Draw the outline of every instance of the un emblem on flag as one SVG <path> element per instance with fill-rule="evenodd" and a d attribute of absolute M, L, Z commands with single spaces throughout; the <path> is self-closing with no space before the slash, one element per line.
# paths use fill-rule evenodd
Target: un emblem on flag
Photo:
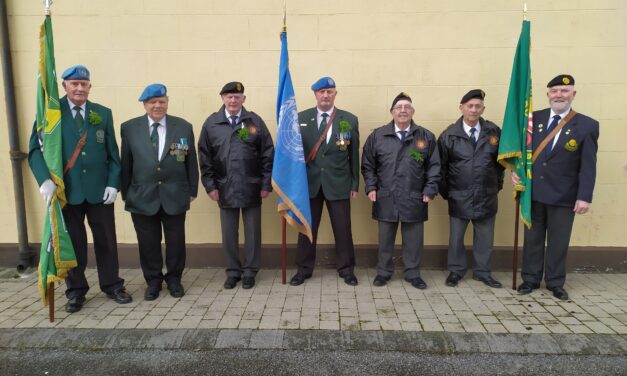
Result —
<path fill-rule="evenodd" d="M 298 119 L 295 98 L 291 97 L 282 103 L 279 114 L 279 121 L 277 135 L 277 145 L 279 145 L 279 138 L 282 140 L 281 144 L 283 147 L 283 151 L 287 157 L 295 161 L 304 161 L 304 154 Z"/>

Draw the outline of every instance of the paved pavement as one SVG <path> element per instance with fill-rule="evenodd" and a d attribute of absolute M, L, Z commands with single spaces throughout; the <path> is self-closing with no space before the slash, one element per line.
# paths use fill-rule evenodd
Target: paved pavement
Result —
<path fill-rule="evenodd" d="M 81 370 L 81 362 L 106 362 L 106 353 L 119 358 L 138 351 L 138 365 L 156 367 L 174 354 L 200 364 L 215 356 L 227 371 L 231 360 L 244 355 L 257 362 L 307 362 L 322 367 L 322 358 L 344 357 L 347 365 L 377 361 L 373 366 L 400 367 L 396 373 L 404 373 L 402 364 L 415 371 L 417 364 L 447 365 L 452 355 L 458 360 L 443 369 L 459 372 L 482 369 L 463 366 L 487 358 L 501 374 L 543 374 L 547 357 L 560 364 L 557 373 L 624 374 L 627 367 L 627 274 L 568 274 L 566 287 L 571 297 L 569 301 L 556 300 L 543 288 L 523 297 L 509 288 L 492 289 L 467 277 L 455 288 L 445 286 L 446 271 L 426 270 L 421 274 L 429 286 L 428 290 L 417 290 L 397 275 L 384 287 L 373 287 L 374 269 L 356 269 L 360 283 L 357 287 L 346 286 L 333 270 L 319 270 L 302 286 L 281 285 L 281 270 L 264 270 L 259 273 L 255 289 L 222 289 L 225 277 L 222 269 L 187 269 L 182 279 L 187 293 L 182 299 L 171 298 L 165 289 L 156 301 L 143 301 L 144 282 L 140 270 L 121 270 L 134 302 L 120 306 L 98 291 L 96 270 L 88 270 L 88 279 L 93 286 L 82 311 L 72 314 L 64 313 L 64 285 L 57 285 L 55 323 L 48 322 L 48 310 L 39 299 L 35 275 L 14 279 L 10 270 L 0 271 L 0 358 L 6 368 L 4 374 L 24 374 L 23 355 L 52 368 L 51 357 L 72 363 Z M 510 273 L 494 273 L 506 286 L 511 284 Z M 347 374 L 352 370 L 329 366 L 328 373 Z M 291 374 L 277 365 L 274 374 Z M 114 366 L 110 374 L 126 374 Z M 156 363 L 143 363 L 157 354 Z M 517 364 L 514 368 L 504 370 L 507 364 Z M 299 374 L 317 374 L 303 369 Z"/>
<path fill-rule="evenodd" d="M 98 291 L 96 270 L 90 268 L 86 274 L 92 286 L 83 309 L 73 315 L 63 311 L 65 301 L 63 284 L 56 286 L 56 322 L 48 322 L 48 308 L 43 306 L 39 298 L 35 274 L 17 280 L 6 274 L 0 280 L 0 328 L 197 329 L 313 329 L 356 331 L 408 331 L 474 333 L 592 334 L 627 335 L 627 274 L 568 274 L 566 287 L 572 299 L 568 301 L 558 301 L 544 288 L 527 295 L 520 295 L 509 288 L 493 289 L 466 276 L 456 288 L 445 286 L 446 271 L 426 270 L 422 274 L 429 287 L 425 290 L 415 289 L 397 274 L 385 287 L 373 287 L 371 282 L 375 274 L 374 269 L 357 269 L 356 274 L 361 283 L 356 287 L 346 286 L 333 270 L 316 270 L 313 277 L 300 286 L 281 285 L 281 270 L 262 270 L 257 277 L 257 285 L 251 290 L 243 290 L 240 284 L 233 290 L 223 290 L 224 272 L 218 268 L 186 270 L 182 281 L 187 293 L 181 300 L 170 297 L 165 287 L 156 301 L 143 301 L 145 285 L 140 270 L 132 269 L 121 270 L 121 275 L 126 281 L 127 290 L 134 296 L 134 302 L 120 306 Z M 493 273 L 505 285 L 511 285 L 511 273 Z"/>

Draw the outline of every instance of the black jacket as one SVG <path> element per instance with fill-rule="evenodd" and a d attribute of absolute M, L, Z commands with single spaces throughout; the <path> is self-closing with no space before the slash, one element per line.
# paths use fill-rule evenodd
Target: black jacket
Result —
<path fill-rule="evenodd" d="M 238 122 L 244 125 L 248 132 L 248 139 L 242 140 L 238 137 L 239 127 L 233 129 L 225 115 L 225 110 L 223 105 L 220 110 L 209 116 L 203 125 L 198 144 L 198 152 L 200 165 L 201 181 L 208 193 L 217 188 L 220 195 L 219 204 L 220 208 L 241 208 L 261 205 L 260 190 L 272 191 L 271 179 L 274 150 L 271 136 L 264 122 L 258 115 L 243 108 Z"/>
<path fill-rule="evenodd" d="M 370 134 L 364 145 L 361 170 L 364 178 L 366 193 L 377 190 L 377 200 L 373 204 L 372 215 L 374 219 L 382 221 L 420 222 L 428 220 L 428 205 L 422 201 L 424 194 L 432 198 L 438 194 L 438 182 L 440 178 L 440 163 L 435 136 L 423 127 L 416 125 L 413 120 L 403 143 L 396 135 L 393 122 L 376 129 Z"/>
<path fill-rule="evenodd" d="M 498 193 L 503 187 L 504 168 L 497 162 L 498 148 L 501 132 L 500 128 L 493 123 L 480 118 L 479 122 L 481 128 L 475 148 L 463 127 L 461 116 L 455 123 L 450 125 L 438 138 L 438 148 L 440 153 L 442 169 L 442 178 L 440 184 L 440 193 L 442 197 L 448 200 L 449 210 L 449 215 L 457 218 L 478 220 L 487 218 L 495 215 L 498 209 Z"/>

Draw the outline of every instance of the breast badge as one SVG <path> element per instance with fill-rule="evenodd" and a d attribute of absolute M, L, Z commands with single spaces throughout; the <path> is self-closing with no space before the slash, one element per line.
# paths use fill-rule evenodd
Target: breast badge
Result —
<path fill-rule="evenodd" d="M 499 138 L 496 136 L 490 136 L 489 140 L 489 144 L 494 146 L 498 145 L 499 141 Z"/>
<path fill-rule="evenodd" d="M 565 144 L 564 148 L 569 151 L 573 152 L 577 150 L 578 149 L 578 145 L 576 140 L 575 139 L 571 139 Z"/>

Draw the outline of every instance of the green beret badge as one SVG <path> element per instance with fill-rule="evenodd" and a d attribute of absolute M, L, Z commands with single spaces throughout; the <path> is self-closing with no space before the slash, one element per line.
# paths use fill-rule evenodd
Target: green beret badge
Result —
<path fill-rule="evenodd" d="M 578 149 L 578 145 L 576 140 L 575 139 L 571 139 L 565 144 L 564 148 L 569 151 L 573 152 L 577 150 Z"/>

